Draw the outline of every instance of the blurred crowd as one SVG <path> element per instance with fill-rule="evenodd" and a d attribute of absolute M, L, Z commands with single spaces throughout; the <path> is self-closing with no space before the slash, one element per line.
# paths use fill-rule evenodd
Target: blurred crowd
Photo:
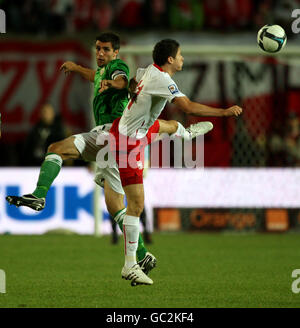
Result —
<path fill-rule="evenodd" d="M 55 109 L 51 103 L 47 102 L 41 106 L 38 121 L 32 127 L 25 137 L 14 144 L 2 142 L 0 140 L 0 152 L 5 155 L 0 157 L 0 166 L 29 166 L 27 167 L 39 166 L 43 163 L 47 149 L 52 143 L 60 141 L 72 135 L 73 134 L 70 128 L 66 125 L 61 116 Z M 87 162 L 81 161 L 66 160 L 63 165 L 70 166 L 88 166 Z M 1 132 L 0 137 L 1 139 Z"/>
<path fill-rule="evenodd" d="M 226 31 L 255 30 L 266 22 L 271 23 L 275 22 L 285 27 L 291 23 L 291 11 L 300 5 L 299 0 L 176 0 L 13 0 L 0 0 L 0 5 L 6 12 L 9 31 L 26 33 L 45 34 L 75 33 L 85 31 L 98 31 L 110 29 L 124 30 L 153 30 L 157 29 L 207 31 L 206 30 Z"/>
<path fill-rule="evenodd" d="M 0 7 L 6 11 L 8 31 L 33 34 L 52 35 L 85 32 L 92 32 L 111 29 L 121 31 L 126 30 L 134 32 L 151 30 L 206 31 L 228 31 L 234 33 L 241 30 L 256 30 L 267 22 L 280 24 L 290 32 L 291 16 L 292 9 L 300 8 L 300 0 L 172 0 L 13 0 L 0 0 Z M 7 154 L 0 159 L 0 166 L 40 166 L 48 146 L 52 143 L 63 139 L 73 133 L 64 127 L 66 126 L 51 104 L 43 104 L 40 113 L 40 119 L 22 142 L 18 143 L 15 148 L 0 141 L 0 152 Z M 260 166 L 300 166 L 300 112 L 287 115 L 285 121 L 280 121 L 280 125 L 271 131 L 266 137 L 263 146 L 266 151 L 262 156 L 263 160 Z M 164 119 L 176 119 L 185 123 L 185 118 L 171 109 L 172 115 Z M 85 165 L 80 161 L 71 161 L 66 165 Z M 242 162 L 238 156 L 237 162 L 230 163 L 234 166 L 240 166 Z M 255 165 L 250 161 L 247 165 Z M 254 152 L 259 153 L 255 147 Z M 243 136 L 239 139 L 243 141 Z M 168 113 L 168 109 L 164 112 Z"/>

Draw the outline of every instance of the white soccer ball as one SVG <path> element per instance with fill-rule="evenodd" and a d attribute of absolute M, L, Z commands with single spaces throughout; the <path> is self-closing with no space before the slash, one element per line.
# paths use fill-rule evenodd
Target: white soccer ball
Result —
<path fill-rule="evenodd" d="M 283 49 L 286 44 L 287 39 L 285 31 L 281 26 L 277 25 L 265 25 L 258 31 L 257 38 L 257 43 L 259 44 L 260 48 L 267 52 L 273 53 L 278 52 L 282 49 Z"/>

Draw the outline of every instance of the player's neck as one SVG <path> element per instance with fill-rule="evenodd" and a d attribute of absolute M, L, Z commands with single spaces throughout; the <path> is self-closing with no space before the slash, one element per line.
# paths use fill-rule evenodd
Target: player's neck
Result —
<path fill-rule="evenodd" d="M 174 71 L 170 65 L 166 64 L 164 65 L 161 66 L 161 67 L 163 71 L 167 73 L 171 76 L 172 76 L 177 72 L 175 71 Z"/>

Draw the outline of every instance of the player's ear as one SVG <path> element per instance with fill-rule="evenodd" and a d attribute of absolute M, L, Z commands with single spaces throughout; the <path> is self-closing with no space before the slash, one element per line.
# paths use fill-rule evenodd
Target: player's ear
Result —
<path fill-rule="evenodd" d="M 169 56 L 168 59 L 168 63 L 171 64 L 174 62 L 174 58 L 171 56 Z"/>
<path fill-rule="evenodd" d="M 117 56 L 119 52 L 119 49 L 115 49 L 117 50 L 114 50 L 115 55 Z"/>

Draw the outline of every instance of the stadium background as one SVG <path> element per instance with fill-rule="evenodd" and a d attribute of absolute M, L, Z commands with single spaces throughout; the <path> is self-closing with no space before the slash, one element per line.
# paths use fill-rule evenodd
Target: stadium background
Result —
<path fill-rule="evenodd" d="M 62 177 L 63 190 L 74 187 L 75 198 L 67 202 L 76 208 L 73 217 L 59 210 L 63 192 L 56 193 L 52 215 L 35 215 L 23 209 L 14 211 L 5 204 L 5 196 L 11 188 L 21 193 L 33 189 L 38 171 L 27 169 L 33 165 L 27 158 L 34 149 L 28 145 L 29 132 L 39 120 L 41 109 L 45 103 L 50 102 L 61 119 L 65 135 L 88 131 L 93 125 L 91 106 L 91 85 L 76 75 L 64 76 L 59 70 L 60 64 L 69 59 L 88 67 L 95 67 L 93 48 L 94 37 L 102 30 L 113 30 L 119 32 L 122 40 L 121 57 L 127 61 L 133 75 L 136 68 L 151 63 L 151 48 L 156 41 L 165 37 L 173 37 L 181 43 L 185 60 L 184 71 L 174 77 L 181 90 L 193 100 L 213 106 L 227 107 L 236 103 L 243 107 L 245 113 L 239 118 L 213 118 L 214 128 L 205 138 L 204 159 L 207 186 L 203 187 L 200 178 L 203 172 L 199 170 L 199 183 L 194 183 L 184 175 L 181 182 L 169 179 L 169 193 L 159 195 L 155 189 L 149 198 L 165 199 L 163 208 L 155 201 L 146 205 L 149 229 L 166 230 L 196 229 L 205 230 L 233 229 L 240 230 L 297 230 L 300 222 L 297 194 L 297 168 L 300 162 L 300 135 L 299 120 L 300 110 L 299 67 L 297 41 L 299 36 L 291 32 L 291 10 L 297 7 L 298 1 L 94 1 L 67 1 L 28 1 L 20 2 L 0 1 L 1 7 L 5 10 L 7 23 L 7 34 L 1 34 L 0 53 L 0 102 L 2 118 L 1 161 L 1 201 L 2 233 L 31 233 L 28 222 L 33 219 L 35 227 L 48 221 L 49 225 L 35 231 L 45 231 L 49 228 L 70 227 L 65 225 L 65 221 L 81 222 L 75 230 L 80 233 L 93 233 L 92 182 L 89 189 L 84 190 L 80 179 L 76 186 Z M 263 24 L 275 22 L 282 25 L 288 34 L 288 46 L 278 56 L 267 56 L 256 45 L 256 32 Z M 186 126 L 202 119 L 189 116 L 169 105 L 160 118 L 178 120 Z M 92 180 L 87 166 L 79 162 L 68 162 L 61 174 L 73 169 Z M 168 179 L 168 171 L 156 173 L 150 169 L 150 177 L 146 178 L 146 186 L 157 183 L 155 174 L 165 174 L 161 179 Z M 99 232 L 108 233 L 110 229 L 104 203 L 100 201 L 104 209 L 103 222 Z M 210 200 L 196 204 L 205 188 L 210 191 Z M 181 196 L 180 200 L 175 201 L 171 190 L 184 190 L 187 183 L 189 187 Z M 268 185 L 272 185 L 272 196 L 262 192 Z M 285 182 L 287 171 L 291 174 L 288 186 Z M 252 179 L 252 175 L 262 174 L 262 178 Z M 233 188 L 241 193 L 241 199 L 237 197 Z M 252 180 L 252 191 L 246 193 Z M 268 171 L 272 166 L 281 169 Z M 220 198 L 217 206 L 213 200 Z M 216 167 L 222 170 L 214 174 Z M 57 217 L 64 217 L 60 222 Z M 85 229 L 88 221 L 89 229 Z"/>
<path fill-rule="evenodd" d="M 3 294 L 3 283 L 0 279 L 0 307 L 295 307 L 299 307 L 299 295 L 291 291 L 292 273 L 299 265 L 299 244 L 300 128 L 299 35 L 292 32 L 292 10 L 300 7 L 299 1 L 269 0 L 192 0 L 188 1 L 144 0 L 97 1 L 93 0 L 32 0 L 18 1 L 0 0 L 0 8 L 6 12 L 6 34 L 0 34 L 0 107 L 2 119 L 0 149 L 0 269 L 5 271 L 7 279 L 6 294 Z M 84 66 L 94 66 L 94 39 L 103 30 L 113 30 L 120 34 L 122 42 L 120 54 L 130 65 L 132 76 L 136 67 L 151 63 L 151 49 L 158 40 L 168 37 L 177 39 L 181 44 L 185 61 L 184 70 L 174 77 L 180 89 L 192 99 L 206 104 L 225 107 L 236 103 L 245 109 L 241 117 L 211 119 L 215 127 L 204 139 L 204 169 L 149 169 L 145 178 L 146 206 L 149 229 L 154 230 L 151 251 L 158 257 L 158 267 L 150 273 L 155 283 L 151 288 L 130 289 L 129 283 L 121 281 L 119 271 L 123 262 L 123 246 L 112 247 L 108 233 L 112 232 L 102 195 L 94 194 L 93 171 L 84 163 L 67 161 L 48 194 L 47 207 L 37 214 L 29 209 L 8 206 L 5 199 L 6 194 L 28 193 L 34 188 L 39 170 L 34 158 L 34 149 L 41 153 L 39 139 L 30 137 L 30 132 L 38 122 L 44 104 L 50 102 L 59 118 L 53 126 L 56 138 L 90 130 L 93 125 L 91 105 L 92 85 L 75 75 L 64 76 L 58 69 L 65 60 L 72 60 Z M 274 56 L 261 52 L 256 43 L 256 34 L 259 28 L 268 23 L 277 23 L 284 27 L 288 36 L 287 48 Z M 176 119 L 186 126 L 198 120 L 168 105 L 162 115 L 163 119 Z M 103 209 L 94 208 L 94 196 Z M 104 218 L 98 227 L 95 223 L 98 216 Z M 101 238 L 94 238 L 98 233 L 105 235 Z"/>

